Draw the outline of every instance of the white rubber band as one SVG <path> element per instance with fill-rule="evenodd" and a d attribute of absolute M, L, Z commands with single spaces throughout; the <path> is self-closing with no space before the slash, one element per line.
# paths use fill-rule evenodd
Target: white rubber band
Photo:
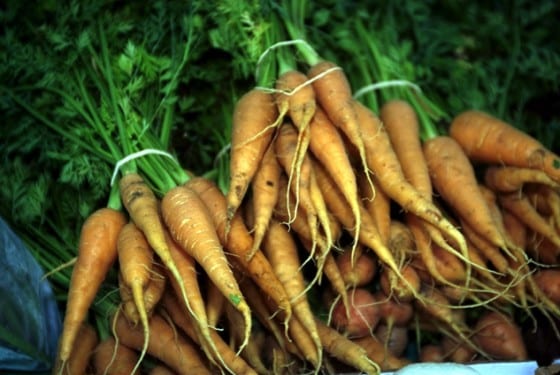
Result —
<path fill-rule="evenodd" d="M 111 178 L 110 185 L 113 186 L 115 180 L 119 170 L 125 164 L 132 160 L 151 154 L 167 156 L 175 161 L 176 160 L 174 156 L 167 152 L 156 149 L 145 149 L 131 154 L 118 161 L 115 166 L 112 177 Z"/>
<path fill-rule="evenodd" d="M 353 96 L 356 99 L 361 96 L 368 92 L 388 87 L 401 86 L 407 86 L 415 89 L 419 93 L 423 93 L 420 87 L 412 82 L 405 80 L 387 80 L 389 81 L 384 81 L 369 85 L 366 86 L 356 91 Z"/>

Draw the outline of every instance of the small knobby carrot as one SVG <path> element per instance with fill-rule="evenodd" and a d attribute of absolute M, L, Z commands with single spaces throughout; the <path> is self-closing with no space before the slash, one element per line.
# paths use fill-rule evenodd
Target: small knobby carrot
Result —
<path fill-rule="evenodd" d="M 500 192 L 512 192 L 519 191 L 525 184 L 541 184 L 556 189 L 560 188 L 560 184 L 551 179 L 546 173 L 541 170 L 526 168 L 507 166 L 496 166 L 492 165 L 487 167 L 484 173 L 484 181 L 486 186 L 493 190 Z"/>
<path fill-rule="evenodd" d="M 233 116 L 232 125 L 230 160 L 230 172 L 229 189 L 227 195 L 228 217 L 232 217 L 240 205 L 247 191 L 251 181 L 272 138 L 278 115 L 277 108 L 272 94 L 258 88 L 254 88 L 243 95 L 236 103 Z"/>
<path fill-rule="evenodd" d="M 86 318 L 88 310 L 93 302 L 99 289 L 107 274 L 117 257 L 117 241 L 120 231 L 127 221 L 125 215 L 120 211 L 108 207 L 99 209 L 91 214 L 86 220 L 82 226 L 78 248 L 78 256 L 72 272 L 68 293 L 68 298 L 64 317 L 62 333 L 59 342 L 57 361 L 55 368 L 60 375 L 64 370 L 65 364 L 70 357 L 79 329 Z"/>
<path fill-rule="evenodd" d="M 109 336 L 98 344 L 94 351 L 92 360 L 95 370 L 95 375 L 117 375 L 132 374 L 136 375 L 140 373 L 139 369 L 135 369 L 139 359 L 138 352 L 117 342 L 113 336 Z"/>
<path fill-rule="evenodd" d="M 336 64 L 330 61 L 320 61 L 310 68 L 307 75 L 310 79 L 314 79 L 313 86 L 316 94 L 317 102 L 336 127 L 340 129 L 354 146 L 358 152 L 363 168 L 363 172 L 367 174 L 368 168 L 366 160 L 366 140 L 363 138 L 360 121 L 356 112 L 354 104 L 356 102 L 352 95 L 352 90 L 345 72 Z"/>
<path fill-rule="evenodd" d="M 457 214 L 470 224 L 473 229 L 496 246 L 503 249 L 507 249 L 507 244 L 499 230 L 485 201 L 480 192 L 473 166 L 457 142 L 451 137 L 442 135 L 430 139 L 424 143 L 424 152 L 434 187 L 441 196 Z"/>
<path fill-rule="evenodd" d="M 282 170 L 275 154 L 274 146 L 272 143 L 267 149 L 251 183 L 252 205 L 255 220 L 252 226 L 253 239 L 253 243 L 250 254 L 254 254 L 260 246 L 260 245 L 268 227 L 269 222 L 273 214 L 274 208 L 279 198 L 279 180 Z"/>
<path fill-rule="evenodd" d="M 162 200 L 161 208 L 164 220 L 174 240 L 189 254 L 197 261 L 212 280 L 227 298 L 243 315 L 246 321 L 246 339 L 248 340 L 251 324 L 251 312 L 241 292 L 220 242 L 212 216 L 207 207 L 198 194 L 193 190 L 185 186 L 176 186 L 167 192 Z"/>
<path fill-rule="evenodd" d="M 148 329 L 148 315 L 144 301 L 144 292 L 150 280 L 150 269 L 153 263 L 154 253 L 141 230 L 132 222 L 128 222 L 121 230 L 118 239 L 117 247 L 118 251 L 119 268 L 123 283 L 130 288 L 133 300 L 140 318 L 144 331 L 145 343 L 138 361 L 137 366 L 139 366 L 145 354 L 150 333 Z"/>
<path fill-rule="evenodd" d="M 466 257 L 466 246 L 465 241 L 459 230 L 452 225 L 435 205 L 406 180 L 399 160 L 394 150 L 388 135 L 379 118 L 367 107 L 360 102 L 356 102 L 355 107 L 359 118 L 366 147 L 368 165 L 375 175 L 385 193 L 401 206 L 404 210 L 409 211 L 435 226 L 452 240 L 458 247 L 461 253 Z"/>
<path fill-rule="evenodd" d="M 540 142 L 526 133 L 495 117 L 481 111 L 467 110 L 457 115 L 452 121 L 449 128 L 449 133 L 461 146 L 470 159 L 483 163 L 538 169 L 542 170 L 553 180 L 560 183 L 560 157 L 544 147 Z"/>
<path fill-rule="evenodd" d="M 527 196 L 519 192 L 512 193 L 504 193 L 498 195 L 498 200 L 503 209 L 510 211 L 513 214 L 533 231 L 542 235 L 552 242 L 555 246 L 560 247 L 560 233 L 547 220 L 542 217 L 528 199 Z"/>
<path fill-rule="evenodd" d="M 183 374 L 191 373 L 196 374 L 211 374 L 205 359 L 198 350 L 192 340 L 185 336 L 179 334 L 175 328 L 158 313 L 153 315 L 150 320 L 150 330 L 153 334 L 150 337 L 147 353 L 156 358 L 178 373 Z M 140 350 L 143 346 L 144 337 L 143 332 L 139 327 L 132 327 L 122 314 L 117 314 L 112 320 L 115 336 L 119 343 L 135 350 Z"/>
<path fill-rule="evenodd" d="M 231 262 L 240 265 L 246 274 L 250 276 L 264 293 L 275 302 L 287 321 L 292 313 L 290 301 L 283 285 L 275 274 L 272 266 L 260 249 L 253 253 L 252 248 L 253 240 L 240 215 L 234 215 L 229 222 L 229 233 L 226 234 L 227 217 L 225 197 L 216 184 L 209 180 L 201 177 L 195 177 L 187 182 L 187 186 L 198 194 L 201 200 L 206 206 L 218 237 L 222 246 L 231 254 Z"/>

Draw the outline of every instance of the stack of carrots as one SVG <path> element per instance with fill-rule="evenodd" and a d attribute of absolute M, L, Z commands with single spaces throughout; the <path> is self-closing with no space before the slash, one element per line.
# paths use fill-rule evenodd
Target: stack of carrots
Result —
<path fill-rule="evenodd" d="M 278 374 L 359 371 L 374 375 L 385 369 L 397 369 L 415 360 L 466 362 L 480 360 L 524 360 L 528 354 L 517 322 L 520 312 L 529 320 L 536 309 L 551 319 L 560 315 L 559 261 L 560 257 L 560 158 L 528 135 L 485 113 L 469 110 L 453 118 L 448 133 L 421 140 L 417 110 L 406 100 L 387 100 L 377 113 L 354 97 L 343 67 L 318 58 L 306 73 L 290 68 L 278 75 L 274 89 L 253 88 L 238 101 L 233 116 L 229 190 L 224 193 L 208 178 L 190 175 L 182 169 L 165 175 L 157 190 L 145 181 L 141 164 L 123 168 L 116 194 L 107 206 L 93 213 L 83 226 L 78 256 L 72 277 L 55 373 L 141 374 L 186 373 Z M 101 340 L 87 323 L 87 313 L 104 279 L 113 267 L 118 270 L 120 305 L 109 318 L 114 335 Z M 417 341 L 417 359 L 404 354 L 413 336 Z"/>

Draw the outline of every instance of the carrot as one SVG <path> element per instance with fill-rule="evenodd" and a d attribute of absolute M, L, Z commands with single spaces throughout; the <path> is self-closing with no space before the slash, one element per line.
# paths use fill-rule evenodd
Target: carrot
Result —
<path fill-rule="evenodd" d="M 419 292 L 421 283 L 420 277 L 414 268 L 408 264 L 405 264 L 399 268 L 398 275 L 391 268 L 383 267 L 380 273 L 380 285 L 383 291 L 388 295 L 393 296 L 401 302 L 405 302 L 413 300 Z"/>
<path fill-rule="evenodd" d="M 384 347 L 386 351 L 397 357 L 402 357 L 406 348 L 409 343 L 408 327 L 404 326 L 397 326 L 391 327 L 385 324 L 380 324 L 375 328 L 374 334 L 380 341 L 384 343 Z"/>
<path fill-rule="evenodd" d="M 282 170 L 275 155 L 273 143 L 267 149 L 251 183 L 252 198 L 255 221 L 252 226 L 253 240 L 253 244 L 249 255 L 249 259 L 256 252 L 260 245 L 268 227 L 269 222 L 273 214 L 274 208 L 279 198 L 279 180 Z"/>
<path fill-rule="evenodd" d="M 240 215 L 229 218 L 229 237 L 226 238 L 227 215 L 226 217 L 226 199 L 215 183 L 202 177 L 195 177 L 188 181 L 187 186 L 197 193 L 207 208 L 218 238 L 223 247 L 231 254 L 231 261 L 240 265 L 243 270 L 250 276 L 264 293 L 275 302 L 287 321 L 291 315 L 292 311 L 288 296 L 284 287 L 274 272 L 273 268 L 262 252 L 258 250 L 252 254 L 253 239 L 249 233 Z"/>
<path fill-rule="evenodd" d="M 365 140 L 362 135 L 361 124 L 353 104 L 355 101 L 352 96 L 352 90 L 346 74 L 341 67 L 330 61 L 319 61 L 310 68 L 307 75 L 311 79 L 313 79 L 313 88 L 316 94 L 317 102 L 335 126 L 341 130 L 357 150 L 363 167 L 363 171 L 369 179 L 367 162 L 366 161 L 366 153 Z"/>
<path fill-rule="evenodd" d="M 510 211 L 502 210 L 502 216 L 503 220 L 504 228 L 512 243 L 518 247 L 524 250 L 527 246 L 528 240 L 528 229 L 526 225 L 514 215 Z"/>
<path fill-rule="evenodd" d="M 117 375 L 134 374 L 136 375 L 140 373 L 136 368 L 139 356 L 137 352 L 117 342 L 113 336 L 109 336 L 98 344 L 94 351 L 92 360 L 95 370 L 95 375 Z"/>
<path fill-rule="evenodd" d="M 207 364 L 191 340 L 180 334 L 159 314 L 154 314 L 150 320 L 150 330 L 153 334 L 150 337 L 147 353 L 158 359 L 174 371 L 183 374 L 189 373 L 204 374 L 211 374 Z M 115 336 L 119 343 L 135 350 L 140 350 L 143 346 L 144 336 L 142 330 L 136 327 L 131 327 L 128 322 L 120 313 L 113 318 Z"/>
<path fill-rule="evenodd" d="M 480 347 L 485 352 L 491 355 L 494 359 L 505 360 L 516 360 L 521 361 L 527 359 L 527 351 L 525 347 L 519 327 L 507 316 L 494 311 L 488 311 L 479 317 L 476 323 L 474 340 Z"/>
<path fill-rule="evenodd" d="M 441 340 L 441 344 L 446 360 L 456 363 L 469 363 L 474 361 L 477 354 L 475 350 L 466 343 L 457 338 L 445 335 Z"/>
<path fill-rule="evenodd" d="M 239 207 L 258 168 L 260 162 L 271 140 L 274 133 L 273 129 L 278 115 L 273 95 L 264 91 L 256 88 L 244 94 L 236 103 L 233 116 L 232 125 L 230 160 L 230 172 L 229 189 L 227 193 L 227 206 L 228 218 L 232 217 Z"/>
<path fill-rule="evenodd" d="M 173 322 L 196 343 L 200 344 L 199 337 L 195 323 L 189 315 L 183 313 L 180 300 L 177 299 L 175 295 L 168 290 L 164 295 L 162 299 L 162 306 L 169 315 Z M 247 375 L 256 374 L 256 372 L 239 356 L 230 348 L 220 335 L 214 330 L 210 331 L 211 339 L 215 344 L 223 359 L 227 366 L 233 373 L 241 375 Z"/>
<path fill-rule="evenodd" d="M 434 186 L 443 199 L 478 233 L 499 248 L 507 249 L 506 241 L 499 231 L 490 211 L 479 190 L 478 182 L 472 165 L 462 149 L 454 139 L 448 136 L 438 136 L 425 141 L 423 150 Z"/>
<path fill-rule="evenodd" d="M 187 314 L 195 321 L 196 332 L 200 335 L 198 342 L 203 350 L 210 359 L 217 358 L 220 361 L 219 353 L 211 336 L 210 326 L 207 316 L 205 308 L 204 300 L 198 279 L 195 258 L 189 253 L 177 242 L 173 239 L 170 233 L 166 230 L 165 237 L 171 258 L 180 276 L 181 284 L 174 277 L 170 278 L 171 287 L 180 297 L 182 294 L 182 290 L 186 290 L 186 299 L 182 299 L 183 303 L 187 310 Z M 215 357 L 214 354 L 219 355 Z"/>
<path fill-rule="evenodd" d="M 246 339 L 242 344 L 240 351 L 247 342 L 251 328 L 251 312 L 240 290 L 237 282 L 230 267 L 217 233 L 215 224 L 210 211 L 197 193 L 193 190 L 185 186 L 176 186 L 167 192 L 162 201 L 162 213 L 165 221 L 174 240 L 201 265 L 211 279 L 227 298 L 245 318 Z"/>
<path fill-rule="evenodd" d="M 68 293 L 68 298 L 64 317 L 63 328 L 59 343 L 56 367 L 57 372 L 61 374 L 74 346 L 79 330 L 87 315 L 88 310 L 92 303 L 107 273 L 117 258 L 117 241 L 120 230 L 126 223 L 126 218 L 122 212 L 109 208 L 101 208 L 90 215 L 82 226 L 78 248 L 78 256 L 72 272 Z"/>
<path fill-rule="evenodd" d="M 373 219 L 380 235 L 383 243 L 387 245 L 389 240 L 390 233 L 391 213 L 391 200 L 381 188 L 376 176 L 369 178 L 371 181 L 371 185 L 367 176 L 360 172 L 357 177 L 360 197 L 366 210 Z"/>
<path fill-rule="evenodd" d="M 350 248 L 347 248 L 341 253 L 336 256 L 336 262 L 344 279 L 347 288 L 353 288 L 367 285 L 367 284 L 371 283 L 377 273 L 378 268 L 376 256 L 372 252 L 364 251 L 366 249 L 360 249 L 357 251 L 361 254 L 356 259 L 353 266 L 351 260 L 352 253 Z"/>
<path fill-rule="evenodd" d="M 458 247 L 461 253 L 466 257 L 466 248 L 465 239 L 457 229 L 448 221 L 437 207 L 419 191 L 406 180 L 400 163 L 385 129 L 381 122 L 369 108 L 357 101 L 354 106 L 358 114 L 367 151 L 367 162 L 369 167 L 377 177 L 381 187 L 389 197 L 399 204 L 404 210 L 409 211 L 435 226 L 451 239 Z"/>
<path fill-rule="evenodd" d="M 467 110 L 456 116 L 452 121 L 449 128 L 449 133 L 465 151 L 468 157 L 474 161 L 495 164 L 525 168 L 541 169 L 554 181 L 560 182 L 560 158 L 542 145 L 539 141 L 508 123 L 481 111 Z"/>
<path fill-rule="evenodd" d="M 276 274 L 281 282 L 282 282 L 291 302 L 293 313 L 302 324 L 303 329 L 307 331 L 312 339 L 317 351 L 317 359 L 320 364 L 321 360 L 322 347 L 315 323 L 313 314 L 306 294 L 307 289 L 303 275 L 300 268 L 301 266 L 296 242 L 285 226 L 277 221 L 272 221 L 266 234 L 263 244 L 263 251 L 273 267 Z"/>
<path fill-rule="evenodd" d="M 223 313 L 225 301 L 225 297 L 212 281 L 208 279 L 205 284 L 206 286 L 206 309 L 208 324 L 211 326 L 217 326 L 218 322 L 221 320 Z"/>
<path fill-rule="evenodd" d="M 154 255 L 152 250 L 142 232 L 133 222 L 128 222 L 121 230 L 119 234 L 117 246 L 120 273 L 123 281 L 131 290 L 134 303 L 140 318 L 144 331 L 145 343 L 135 369 L 136 370 L 140 364 L 145 354 L 150 333 L 148 329 L 148 314 L 144 302 L 144 292 L 150 280 L 150 268 L 152 264 Z"/>
<path fill-rule="evenodd" d="M 388 327 L 399 326 L 407 326 L 413 318 L 414 313 L 412 301 L 404 302 L 388 295 L 381 290 L 374 293 L 374 295 L 378 305 L 380 318 L 381 323 L 387 325 Z"/>
<path fill-rule="evenodd" d="M 369 358 L 368 354 L 364 348 L 344 336 L 335 329 L 327 325 L 318 319 L 316 318 L 318 330 L 324 347 L 326 352 L 335 358 L 346 364 L 352 366 L 356 369 L 367 374 L 379 374 L 380 370 L 379 365 Z"/>
<path fill-rule="evenodd" d="M 542 235 L 554 244 L 555 246 L 560 247 L 560 233 L 547 221 L 538 213 L 535 207 L 531 204 L 526 195 L 515 192 L 514 193 L 502 194 L 498 194 L 498 200 L 503 209 L 510 211 L 513 214 L 533 231 Z"/>
<path fill-rule="evenodd" d="M 413 186 L 425 197 L 431 199 L 432 191 L 432 187 L 428 169 L 423 157 L 418 118 L 414 109 L 407 101 L 396 99 L 385 102 L 381 107 L 379 116 L 390 140 L 395 153 L 402 167 L 403 173 L 407 181 Z"/>
<path fill-rule="evenodd" d="M 79 345 L 75 345 L 68 360 L 66 368 L 66 373 L 71 375 L 86 374 L 90 368 L 90 362 L 93 352 L 99 341 L 99 337 L 94 327 L 87 323 L 83 323 L 79 330 L 79 336 L 80 338 Z"/>
<path fill-rule="evenodd" d="M 366 336 L 364 337 L 352 340 L 366 351 L 368 357 L 379 365 L 381 370 L 386 371 L 395 371 L 412 362 L 404 358 L 400 358 L 394 355 L 387 350 L 382 342 L 375 336 Z"/>
<path fill-rule="evenodd" d="M 513 192 L 518 191 L 526 184 L 541 184 L 556 189 L 560 187 L 559 183 L 554 181 L 545 173 L 541 170 L 526 168 L 507 166 L 488 166 L 484 173 L 484 182 L 490 189 L 501 192 Z"/>
<path fill-rule="evenodd" d="M 317 160 L 321 163 L 340 189 L 346 201 L 350 206 L 353 213 L 356 227 L 355 230 L 358 234 L 361 223 L 358 191 L 358 186 L 352 165 L 347 153 L 344 142 L 336 127 L 333 124 L 321 108 L 318 107 L 309 127 L 311 135 L 310 149 Z M 357 245 L 357 241 L 353 244 Z"/>
<path fill-rule="evenodd" d="M 539 234 L 532 232 L 528 234 L 527 246 L 526 248 L 529 254 L 540 264 L 555 265 L 560 262 L 560 248 L 554 244 L 548 239 Z"/>
<path fill-rule="evenodd" d="M 160 215 L 160 202 L 152 190 L 138 173 L 127 173 L 119 180 L 119 188 L 122 202 L 124 206 L 129 214 L 130 218 L 142 232 L 151 247 L 176 281 L 178 285 L 182 287 L 183 281 L 171 256 L 166 238 L 164 225 Z M 187 292 L 182 288 L 181 295 L 187 304 Z"/>
<path fill-rule="evenodd" d="M 288 207 L 290 207 L 290 191 L 295 196 L 295 206 L 294 210 L 297 210 L 300 203 L 306 214 L 307 220 L 312 231 L 312 235 L 316 236 L 319 225 L 322 227 L 329 244 L 332 243 L 332 235 L 330 231 L 330 224 L 326 212 L 323 208 L 324 204 L 318 197 L 317 193 L 313 186 L 314 182 L 312 162 L 308 155 L 304 155 L 299 172 L 297 184 L 291 186 L 289 176 L 288 178 L 288 187 L 285 197 Z M 297 133 L 295 128 L 289 123 L 283 123 L 278 132 L 275 144 L 277 157 L 286 174 L 290 175 L 291 166 L 295 157 L 295 151 L 297 140 Z M 291 222 L 295 213 L 289 212 L 289 222 Z"/>

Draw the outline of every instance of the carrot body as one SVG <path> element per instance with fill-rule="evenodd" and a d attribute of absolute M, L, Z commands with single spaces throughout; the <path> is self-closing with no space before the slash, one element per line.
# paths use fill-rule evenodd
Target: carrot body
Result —
<path fill-rule="evenodd" d="M 92 303 L 108 271 L 117 258 L 117 241 L 120 230 L 126 223 L 126 219 L 123 213 L 109 208 L 102 208 L 91 214 L 84 223 L 81 232 L 77 259 L 72 274 L 68 292 L 68 299 L 64 318 L 62 335 L 59 342 L 57 370 L 62 373 L 65 363 L 69 358 L 79 330 L 87 315 L 88 310 Z"/>
<path fill-rule="evenodd" d="M 481 348 L 496 359 L 507 360 L 516 360 L 521 361 L 527 359 L 527 351 L 524 344 L 520 330 L 510 318 L 504 315 L 494 311 L 488 311 L 479 318 L 476 324 L 474 339 Z"/>
<path fill-rule="evenodd" d="M 315 92 L 312 85 L 308 81 L 307 76 L 302 72 L 295 70 L 288 70 L 280 75 L 276 81 L 275 88 L 280 91 L 274 95 L 280 116 L 287 113 L 294 124 L 300 132 L 305 129 L 311 120 L 315 113 L 317 106 L 315 98 Z"/>
<path fill-rule="evenodd" d="M 218 237 L 222 245 L 232 254 L 231 261 L 240 265 L 243 270 L 250 276 L 264 293 L 276 303 L 288 320 L 292 313 L 290 301 L 284 287 L 276 275 L 270 263 L 259 249 L 255 253 L 252 249 L 253 239 L 240 216 L 235 216 L 230 219 L 230 231 L 226 239 L 226 231 L 227 219 L 226 212 L 226 201 L 224 196 L 216 185 L 209 180 L 199 177 L 195 177 L 186 184 L 195 191 L 207 207 Z"/>
<path fill-rule="evenodd" d="M 527 168 L 533 168 L 543 170 L 553 181 L 560 182 L 560 158 L 545 147 L 533 137 L 505 122 L 484 112 L 469 110 L 460 114 L 454 118 L 449 128 L 449 133 L 461 146 L 470 159 L 480 162 Z"/>
<path fill-rule="evenodd" d="M 148 329 L 148 315 L 144 301 L 144 292 L 150 281 L 150 269 L 153 262 L 154 254 L 143 233 L 133 222 L 130 222 L 121 229 L 118 240 L 117 247 L 118 251 L 119 267 L 123 282 L 131 289 L 133 300 L 138 312 L 140 320 L 144 329 L 145 340 L 145 344 L 138 362 L 138 366 L 143 358 L 149 338 L 150 333 Z"/>
<path fill-rule="evenodd" d="M 250 183 L 267 148 L 272 138 L 273 133 L 273 125 L 278 116 L 277 109 L 272 94 L 258 89 L 254 89 L 249 91 L 238 100 L 235 107 L 232 123 L 230 162 L 230 176 L 229 189 L 227 195 L 228 217 L 232 217 L 241 203 L 246 193 Z"/>
<path fill-rule="evenodd" d="M 242 313 L 246 320 L 246 330 L 248 339 L 251 326 L 250 310 L 240 290 L 229 264 L 217 234 L 213 219 L 207 207 L 196 192 L 185 186 L 178 186 L 168 191 L 162 200 L 161 208 L 164 219 L 174 240 L 201 265 L 211 279 L 233 305 Z"/>
<path fill-rule="evenodd" d="M 134 350 L 127 347 L 117 342 L 113 336 L 109 336 L 98 344 L 93 354 L 93 362 L 96 375 L 123 375 L 140 374 L 135 368 L 139 358 L 138 353 Z"/>
<path fill-rule="evenodd" d="M 282 171 L 275 154 L 272 143 L 267 149 L 251 183 L 252 197 L 252 209 L 254 210 L 253 237 L 253 243 L 249 257 L 250 258 L 259 248 L 273 214 L 274 208 L 279 198 L 279 179 Z"/>
<path fill-rule="evenodd" d="M 484 179 L 485 183 L 490 189 L 501 192 L 513 192 L 518 191 L 526 184 L 534 183 L 535 184 L 541 184 L 556 189 L 560 187 L 558 183 L 554 181 L 545 173 L 543 171 L 529 168 L 514 167 L 508 166 L 490 166 L 485 170 Z"/>
<path fill-rule="evenodd" d="M 475 175 L 473 167 L 466 155 L 459 145 L 453 138 L 446 136 L 439 136 L 424 142 L 424 153 L 434 186 L 445 201 L 481 235 L 500 248 L 507 248 L 506 241 L 499 232 L 490 211 L 479 190 L 478 182 Z"/>

